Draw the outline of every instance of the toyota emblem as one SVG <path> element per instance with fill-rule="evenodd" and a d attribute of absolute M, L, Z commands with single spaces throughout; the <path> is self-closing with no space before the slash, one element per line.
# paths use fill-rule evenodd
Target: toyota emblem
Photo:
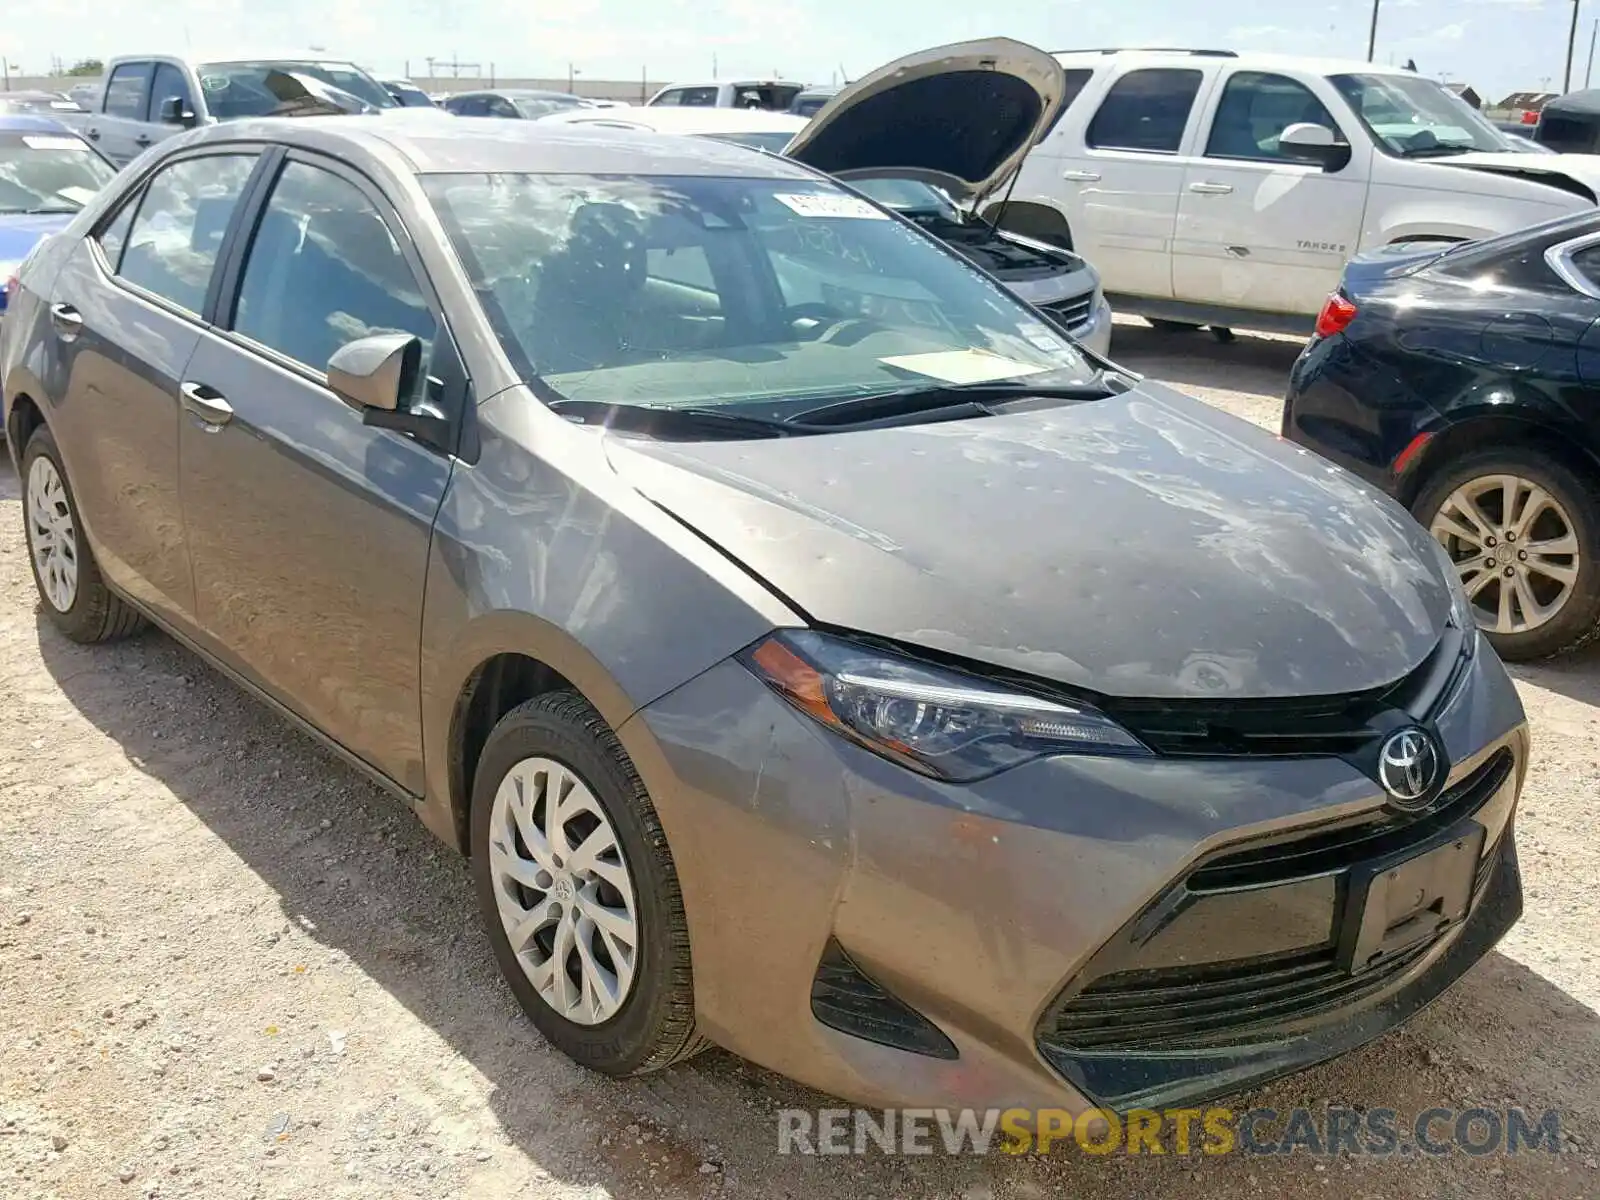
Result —
<path fill-rule="evenodd" d="M 1378 769 L 1379 781 L 1394 805 L 1403 808 L 1419 807 L 1434 790 L 1440 771 L 1440 756 L 1431 737 L 1421 729 L 1412 727 L 1399 730 L 1388 737 L 1380 747 Z"/>

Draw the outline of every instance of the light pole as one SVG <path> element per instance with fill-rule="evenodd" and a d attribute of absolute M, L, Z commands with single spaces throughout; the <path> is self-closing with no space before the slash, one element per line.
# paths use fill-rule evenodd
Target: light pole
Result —
<path fill-rule="evenodd" d="M 575 69 L 573 64 L 569 61 L 568 80 L 568 88 L 569 94 L 575 93 L 575 79 L 576 75 L 582 73 Z"/>
<path fill-rule="evenodd" d="M 1564 93 L 1571 90 L 1571 79 L 1581 0 L 1573 0 L 1571 21 L 1570 26 L 1563 89 Z"/>
<path fill-rule="evenodd" d="M 1375 53 L 1375 44 L 1380 4 L 1382 0 L 1373 0 L 1369 32 L 1369 39 L 1367 55 L 1367 61 L 1373 61 Z"/>
<path fill-rule="evenodd" d="M 1600 35 L 1600 19 L 1596 19 L 1592 28 L 1590 45 L 1585 75 L 1585 88 L 1590 87 L 1592 71 L 1594 62 L 1597 35 Z"/>

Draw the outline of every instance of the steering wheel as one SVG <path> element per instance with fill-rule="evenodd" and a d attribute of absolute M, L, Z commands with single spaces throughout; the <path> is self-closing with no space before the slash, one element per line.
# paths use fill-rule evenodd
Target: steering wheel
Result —
<path fill-rule="evenodd" d="M 817 323 L 808 329 L 795 331 L 810 334 L 813 341 L 821 340 L 836 329 L 851 325 L 859 325 L 867 327 L 883 327 L 883 322 L 875 318 L 842 313 L 823 302 L 806 302 L 790 306 L 785 311 L 785 316 L 792 328 L 804 321 L 813 321 Z"/>

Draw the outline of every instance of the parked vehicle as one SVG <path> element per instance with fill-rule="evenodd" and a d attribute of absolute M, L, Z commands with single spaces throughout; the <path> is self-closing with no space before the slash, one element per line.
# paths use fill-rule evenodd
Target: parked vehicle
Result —
<path fill-rule="evenodd" d="M 1527 660 L 1570 650 L 1600 634 L 1600 300 L 1600 213 L 1586 213 L 1459 248 L 1412 247 L 1355 259 L 1319 320 L 1318 331 L 1293 369 L 1282 433 L 1357 472 L 1404 503 L 1447 549 L 1461 574 L 1479 625 L 1504 657 Z"/>
<path fill-rule="evenodd" d="M 1536 125 L 1526 131 L 1539 143 L 1556 153 L 1600 154 L 1600 88 L 1576 91 L 1551 100 L 1543 106 Z"/>
<path fill-rule="evenodd" d="M 9 282 L 41 241 L 65 228 L 69 221 L 115 174 L 115 168 L 79 135 L 54 119 L 33 115 L 0 115 L 0 324 L 5 319 Z"/>
<path fill-rule="evenodd" d="M 969 211 L 1009 176 L 1033 139 L 1046 129 L 1058 110 L 1060 72 L 1052 58 L 1021 44 L 992 39 L 929 51 L 894 63 L 860 81 L 819 120 L 754 110 L 647 107 L 620 112 L 566 111 L 547 120 L 714 137 L 788 155 L 848 181 L 856 190 L 904 216 L 989 273 L 1018 296 L 1042 309 L 1060 328 L 1099 355 L 1109 354 L 1113 319 L 1093 266 L 1071 252 L 998 230 Z M 910 78 L 928 78 L 936 70 L 946 82 L 941 109 L 924 108 L 903 127 L 885 123 L 884 106 L 898 104 L 892 92 Z M 928 141 L 917 137 L 921 120 L 945 122 L 946 137 Z M 996 96 L 999 79 L 1010 80 L 1016 95 Z M 995 138 L 995 113 L 1005 114 L 1002 138 Z M 986 113 L 982 122 L 963 123 L 965 113 Z M 895 119 L 905 122 L 909 107 L 894 109 Z M 973 152 L 971 142 L 985 141 L 986 152 Z M 968 73 L 977 62 L 987 64 L 981 73 Z"/>
<path fill-rule="evenodd" d="M 815 115 L 822 108 L 841 90 L 837 85 L 827 87 L 809 87 L 796 94 L 787 111 L 791 114 L 808 118 Z"/>
<path fill-rule="evenodd" d="M 109 61 L 103 90 L 90 112 L 73 123 L 117 165 L 124 165 L 155 143 L 193 126 L 270 114 L 297 115 L 390 110 L 399 107 L 382 84 L 352 63 L 315 57 L 254 57 L 193 59 L 168 55 L 127 55 Z"/>
<path fill-rule="evenodd" d="M 446 111 L 459 116 L 504 118 L 532 120 L 554 112 L 588 107 L 574 94 L 530 89 L 502 89 L 504 90 L 465 92 L 451 95 L 444 100 L 442 106 Z"/>
<path fill-rule="evenodd" d="M 434 108 L 435 104 L 428 94 L 409 80 L 399 79 L 386 79 L 381 81 L 388 93 L 400 107 Z"/>
<path fill-rule="evenodd" d="M 1517 152 L 1547 154 L 1556 152 L 1549 147 L 1541 144 L 1534 138 L 1534 127 L 1503 122 L 1492 122 L 1495 128 L 1507 137 L 1509 147 Z"/>
<path fill-rule="evenodd" d="M 67 89 L 67 97 L 82 109 L 89 112 L 97 103 L 103 86 L 103 82 L 86 82 L 79 84 L 75 84 Z"/>
<path fill-rule="evenodd" d="M 82 111 L 80 107 L 73 99 L 59 92 L 28 90 L 0 92 L 0 114 L 15 114 L 34 113 L 48 116 L 68 112 Z"/>
<path fill-rule="evenodd" d="M 749 108 L 780 112 L 785 111 L 805 85 L 797 83 L 769 80 L 743 80 L 671 85 L 661 89 L 646 102 L 646 107 L 659 106 Z"/>
<path fill-rule="evenodd" d="M 1362 1044 L 1430 1002 L 1491 948 L 1521 910 L 1512 820 L 1529 748 L 1524 712 L 1438 545 L 1396 504 L 1303 451 L 1198 401 L 1101 367 L 960 258 L 807 166 L 716 141 L 601 129 L 335 118 L 212 125 L 163 142 L 27 262 L 0 338 L 0 377 L 43 619 L 67 638 L 101 642 L 152 618 L 392 790 L 448 843 L 468 853 L 492 948 L 517 998 L 552 1045 L 615 1076 L 656 1070 L 715 1042 L 827 1091 L 875 1104 L 1165 1107 L 1248 1086 Z"/>
<path fill-rule="evenodd" d="M 1503 135 L 1444 86 L 1416 73 L 1369 63 L 1204 51 L 1076 51 L 1056 56 L 1065 69 L 1071 102 L 1057 125 L 1025 162 L 1005 214 L 1005 228 L 1077 250 L 1097 266 L 1115 310 L 1142 314 L 1160 324 L 1206 324 L 1308 333 L 1350 255 L 1401 241 L 1470 241 L 1595 206 L 1600 161 L 1584 156 L 1515 154 Z"/>

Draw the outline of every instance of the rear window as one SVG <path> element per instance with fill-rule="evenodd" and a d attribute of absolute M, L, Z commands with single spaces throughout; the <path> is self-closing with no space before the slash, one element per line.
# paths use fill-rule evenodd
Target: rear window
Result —
<path fill-rule="evenodd" d="M 6 133 L 0 133 L 0 214 L 77 212 L 116 173 L 113 167 L 80 138 L 66 133 Z"/>

